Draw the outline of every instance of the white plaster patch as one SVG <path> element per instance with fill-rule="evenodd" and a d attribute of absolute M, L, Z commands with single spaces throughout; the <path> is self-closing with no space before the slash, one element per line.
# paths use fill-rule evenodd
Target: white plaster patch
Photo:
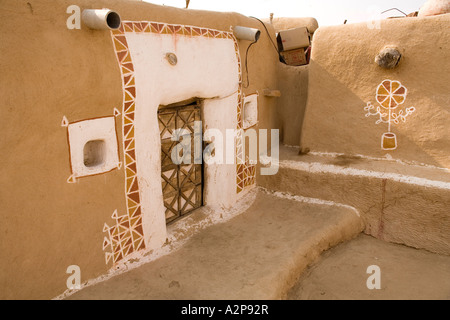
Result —
<path fill-rule="evenodd" d="M 226 158 L 235 159 L 235 146 L 234 141 L 227 140 L 227 130 L 237 127 L 237 121 L 236 117 L 230 117 L 229 114 L 234 114 L 236 109 L 237 93 L 223 99 L 208 99 L 203 102 L 203 131 L 206 136 L 206 128 L 213 128 L 222 134 L 215 137 L 215 145 L 219 148 L 218 140 L 221 139 L 221 143 L 224 151 L 218 163 L 204 163 L 205 168 L 204 197 L 204 203 L 213 207 L 229 207 L 235 204 L 237 198 L 236 191 L 236 166 L 234 160 L 231 164 L 227 164 Z M 217 150 L 214 155 L 218 156 L 219 152 Z"/>
<path fill-rule="evenodd" d="M 134 124 L 136 161 L 146 249 L 158 249 L 166 240 L 166 230 L 165 213 L 161 184 L 161 145 L 157 113 L 159 105 L 166 105 L 193 98 L 208 99 L 226 96 L 239 90 L 239 71 L 234 40 L 203 37 L 190 37 L 171 34 L 137 33 L 125 33 L 133 64 L 136 83 L 136 94 L 135 103 L 136 107 Z M 207 179 L 207 200 L 211 205 L 215 200 L 229 202 L 229 197 L 213 196 L 222 193 L 229 193 L 223 187 L 229 185 L 222 179 L 229 179 L 235 183 L 235 167 L 233 175 L 228 173 L 215 175 L 211 179 Z M 216 112 L 209 115 L 207 121 L 220 121 L 237 118 L 237 97 L 233 95 L 216 104 Z M 177 57 L 177 65 L 171 65 L 165 58 L 168 52 Z M 235 129 L 237 124 L 229 122 L 229 129 Z M 223 171 L 214 169 L 213 173 Z M 222 113 L 227 109 L 227 114 Z"/>
<path fill-rule="evenodd" d="M 118 167 L 119 162 L 117 138 L 116 133 L 115 118 L 113 117 L 107 117 L 76 122 L 68 124 L 68 135 L 70 150 L 70 156 L 72 172 L 72 177 L 74 178 L 99 174 L 110 171 Z"/>

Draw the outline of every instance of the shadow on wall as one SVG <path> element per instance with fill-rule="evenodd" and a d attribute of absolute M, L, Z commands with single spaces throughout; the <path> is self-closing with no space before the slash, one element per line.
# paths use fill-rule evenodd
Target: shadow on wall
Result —
<path fill-rule="evenodd" d="M 277 111 L 280 122 L 280 138 L 283 144 L 295 146 L 299 144 L 299 138 L 301 134 L 307 100 L 308 90 L 308 74 L 309 66 L 290 66 L 280 63 L 278 69 L 278 82 L 282 93 L 277 103 L 278 104 Z"/>
<path fill-rule="evenodd" d="M 343 153 L 349 155 L 365 155 L 377 157 L 385 157 L 388 153 L 394 158 L 414 162 L 424 163 L 439 167 L 446 167 L 446 164 L 442 163 L 427 151 L 445 143 L 445 137 L 432 135 L 437 126 L 444 126 L 439 121 L 431 126 L 433 115 L 421 113 L 420 110 L 409 116 L 407 121 L 398 126 L 394 124 L 392 128 L 397 137 L 398 145 L 397 149 L 391 151 L 381 150 L 381 136 L 386 130 L 387 124 L 376 124 L 377 117 L 366 117 L 364 108 L 370 100 L 375 105 L 376 103 L 375 95 L 378 83 L 360 83 L 356 80 L 350 84 L 344 84 L 315 61 L 311 60 L 309 67 L 309 85 L 308 100 L 302 129 L 300 137 L 300 146 L 302 150 L 309 150 L 319 152 Z M 421 106 L 416 102 L 419 97 L 422 105 L 423 97 L 412 85 L 405 103 L 405 107 L 415 106 L 418 110 Z M 441 114 L 449 114 L 443 107 L 448 98 L 435 95 L 426 98 L 431 104 L 441 106 Z M 361 97 L 355 94 L 355 92 L 373 92 L 366 97 Z M 410 135 L 414 135 L 415 140 L 411 139 Z M 380 82 L 385 79 L 380 78 Z"/>

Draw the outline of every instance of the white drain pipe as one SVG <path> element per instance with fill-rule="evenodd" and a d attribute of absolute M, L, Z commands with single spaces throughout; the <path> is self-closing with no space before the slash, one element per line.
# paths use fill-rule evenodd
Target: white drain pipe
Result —
<path fill-rule="evenodd" d="M 236 38 L 240 40 L 247 40 L 257 42 L 260 36 L 260 30 L 258 29 L 240 26 L 235 26 L 233 30 L 233 32 Z"/>
<path fill-rule="evenodd" d="M 85 25 L 91 29 L 102 30 L 114 30 L 120 28 L 121 19 L 118 13 L 109 9 L 85 9 L 82 13 L 82 20 Z"/>

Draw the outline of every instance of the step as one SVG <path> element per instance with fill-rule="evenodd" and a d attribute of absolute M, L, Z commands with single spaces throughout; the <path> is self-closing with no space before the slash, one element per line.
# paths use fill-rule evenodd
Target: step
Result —
<path fill-rule="evenodd" d="M 338 202 L 357 208 L 366 226 L 365 233 L 386 241 L 424 249 L 441 254 L 450 255 L 450 172 L 446 169 L 402 162 L 389 159 L 379 159 L 331 154 L 315 154 L 299 155 L 299 148 L 283 146 L 280 149 L 280 167 L 277 176 L 258 176 L 258 184 L 270 190 L 277 190 L 303 196 Z"/>
<path fill-rule="evenodd" d="M 214 225 L 200 231 L 194 235 L 179 249 L 144 265 L 81 290 L 68 297 L 68 299 L 172 299 L 176 300 L 193 299 L 223 299 L 230 300 L 279 299 L 285 297 L 289 288 L 293 285 L 303 270 L 324 251 L 340 243 L 356 237 L 364 228 L 357 211 L 353 208 L 333 203 L 256 189 L 255 201 L 249 208 L 239 215 L 226 222 Z"/>
<path fill-rule="evenodd" d="M 288 293 L 287 299 L 292 300 L 450 300 L 450 256 L 434 254 L 424 250 L 419 250 L 402 245 L 389 243 L 361 233 L 357 238 L 339 245 L 324 253 L 316 263 L 303 272 L 299 280 Z M 375 269 L 371 269 L 369 275 L 366 271 L 371 267 L 377 267 L 379 277 L 372 277 L 368 284 L 377 284 L 376 288 L 368 289 L 367 284 L 369 277 L 374 275 Z"/>

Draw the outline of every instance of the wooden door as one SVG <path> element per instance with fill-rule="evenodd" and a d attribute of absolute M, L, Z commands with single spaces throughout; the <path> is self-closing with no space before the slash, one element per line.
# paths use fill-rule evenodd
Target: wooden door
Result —
<path fill-rule="evenodd" d="M 159 109 L 158 114 L 161 142 L 161 169 L 162 187 L 165 210 L 166 223 L 170 223 L 202 206 L 203 196 L 203 168 L 202 164 L 194 164 L 194 121 L 201 121 L 201 110 L 198 101 L 187 105 L 163 107 Z M 171 140 L 173 132 L 177 129 L 185 129 L 190 133 L 191 139 L 191 143 L 190 164 L 175 164 L 172 160 L 172 151 L 179 142 Z"/>

